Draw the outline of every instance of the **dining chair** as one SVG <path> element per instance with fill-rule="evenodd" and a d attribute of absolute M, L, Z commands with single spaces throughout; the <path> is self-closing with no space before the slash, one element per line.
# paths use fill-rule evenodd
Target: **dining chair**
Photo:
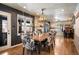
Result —
<path fill-rule="evenodd" d="M 31 39 L 33 38 L 29 37 L 31 36 L 25 35 L 22 41 L 23 45 L 23 56 L 25 52 L 25 48 L 26 49 L 28 53 L 28 51 L 32 52 L 29 54 L 33 54 L 33 50 L 35 49 L 34 40 Z"/>
<path fill-rule="evenodd" d="M 50 32 L 48 38 L 48 45 L 47 43 L 49 52 L 50 54 L 50 50 L 51 48 L 54 49 L 55 45 L 55 40 L 56 32 Z"/>

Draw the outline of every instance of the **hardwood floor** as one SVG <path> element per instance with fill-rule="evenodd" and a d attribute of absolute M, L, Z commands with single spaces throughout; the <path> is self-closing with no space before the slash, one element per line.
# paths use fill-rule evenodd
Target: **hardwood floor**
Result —
<path fill-rule="evenodd" d="M 46 48 L 45 48 L 42 50 L 40 55 L 78 55 L 77 51 L 73 42 L 74 39 L 71 39 L 67 38 L 66 40 L 63 36 L 64 35 L 57 35 L 55 41 L 55 48 L 54 49 L 50 49 L 50 54 Z M 22 55 L 23 54 L 23 50 L 22 45 L 16 47 L 9 49 L 8 49 L 4 51 L 0 52 L 0 55 Z M 25 55 L 27 55 L 26 52 L 28 51 L 25 51 Z M 33 54 L 36 55 L 38 54 Z M 35 53 L 35 52 L 34 51 L 34 53 Z"/>
<path fill-rule="evenodd" d="M 77 55 L 78 54 L 76 48 L 74 44 L 73 39 L 68 39 L 70 38 L 66 39 L 62 38 L 57 38 L 56 41 L 56 45 L 54 51 L 55 49 L 54 54 L 59 55 Z"/>

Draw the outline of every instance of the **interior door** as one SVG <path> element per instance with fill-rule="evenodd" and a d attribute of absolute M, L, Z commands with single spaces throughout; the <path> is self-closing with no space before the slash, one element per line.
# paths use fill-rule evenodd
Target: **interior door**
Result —
<path fill-rule="evenodd" d="M 0 51 L 1 51 L 10 47 L 11 45 L 11 17 L 10 13 L 0 11 Z"/>

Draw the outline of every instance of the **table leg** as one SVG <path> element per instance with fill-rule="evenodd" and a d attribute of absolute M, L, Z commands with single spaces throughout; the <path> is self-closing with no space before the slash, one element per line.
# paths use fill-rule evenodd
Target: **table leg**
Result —
<path fill-rule="evenodd" d="M 37 47 L 38 51 L 38 54 L 40 54 L 41 44 L 40 42 L 38 45 L 38 49 Z"/>
<path fill-rule="evenodd" d="M 23 47 L 23 56 L 25 52 L 25 47 Z"/>
<path fill-rule="evenodd" d="M 38 52 L 40 55 L 40 42 L 38 48 Z"/>
<path fill-rule="evenodd" d="M 35 44 L 36 46 L 37 53 L 40 54 L 41 44 L 38 40 Z"/>

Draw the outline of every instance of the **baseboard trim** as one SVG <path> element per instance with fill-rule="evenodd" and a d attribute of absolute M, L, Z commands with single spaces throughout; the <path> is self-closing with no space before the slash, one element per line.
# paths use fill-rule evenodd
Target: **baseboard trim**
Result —
<path fill-rule="evenodd" d="M 18 44 L 10 47 L 12 48 L 22 45 L 22 43 Z"/>

